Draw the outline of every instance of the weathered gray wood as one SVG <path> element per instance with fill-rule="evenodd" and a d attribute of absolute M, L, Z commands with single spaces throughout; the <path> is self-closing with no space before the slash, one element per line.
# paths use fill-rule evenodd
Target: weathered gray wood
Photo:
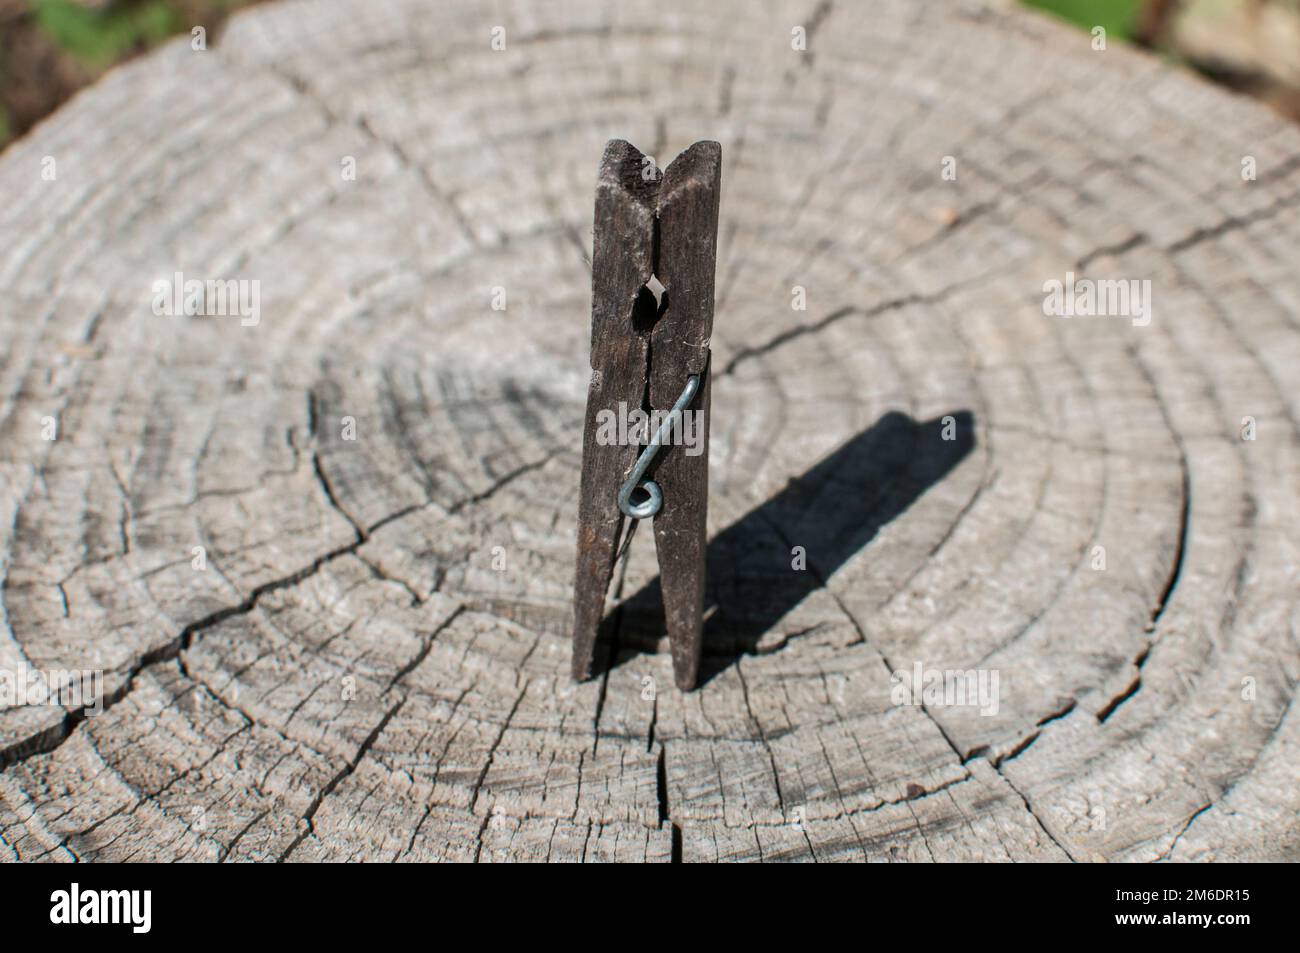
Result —
<path fill-rule="evenodd" d="M 78 720 L 45 706 L 0 710 L 0 859 L 843 859 L 1112 860 L 1297 859 L 1300 823 L 1298 444 L 1300 134 L 1268 112 L 1149 58 L 1025 12 L 898 0 L 811 17 L 816 3 L 497 4 L 290 0 L 240 14 L 206 53 L 181 42 L 112 72 L 0 157 L 0 669 L 103 668 L 110 701 L 103 714 Z M 642 532 L 613 585 L 621 604 L 615 664 L 587 683 L 570 680 L 575 523 L 588 362 L 593 158 L 616 136 L 667 160 L 700 138 L 725 150 L 713 354 L 705 682 L 678 693 L 661 621 L 652 619 L 656 553 Z M 1042 285 L 1071 271 L 1094 278 L 1150 278 L 1155 302 L 1152 324 L 1043 315 Z M 190 277 L 260 279 L 261 319 L 155 316 L 150 283 L 180 270 Z M 914 664 L 1000 672 L 1000 710 L 893 704 L 891 675 Z"/>

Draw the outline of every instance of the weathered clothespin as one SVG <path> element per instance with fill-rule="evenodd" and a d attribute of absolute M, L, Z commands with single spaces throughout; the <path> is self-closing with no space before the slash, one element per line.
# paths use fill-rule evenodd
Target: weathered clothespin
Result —
<path fill-rule="evenodd" d="M 591 378 L 584 431 L 578 529 L 573 660 L 574 678 L 590 676 L 597 634 L 627 517 L 652 520 L 676 684 L 683 690 L 695 687 L 700 663 L 705 559 L 708 467 L 709 372 L 721 162 L 721 145 L 710 141 L 696 142 L 661 172 L 649 158 L 624 140 L 609 141 L 599 171 L 594 220 Z M 627 407 L 661 417 L 646 446 L 599 438 L 601 411 L 619 415 Z M 690 412 L 700 430 L 690 448 L 669 443 L 672 436 L 682 432 L 681 415 Z M 647 285 L 654 276 L 664 288 L 660 303 Z"/>

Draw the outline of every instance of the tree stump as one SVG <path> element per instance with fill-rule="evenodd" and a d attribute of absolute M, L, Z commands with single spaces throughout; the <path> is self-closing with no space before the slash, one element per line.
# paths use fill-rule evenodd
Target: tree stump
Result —
<path fill-rule="evenodd" d="M 188 36 L 108 75 L 0 156 L 1 542 L 4 671 L 103 670 L 103 711 L 20 703 L 0 712 L 0 858 L 28 860 L 1218 860 L 1300 858 L 1299 432 L 1300 134 L 1260 106 L 1038 15 L 968 3 L 784 4 L 425 3 L 327 0 L 257 6 L 196 51 Z M 723 143 L 723 179 L 715 319 L 706 682 L 691 694 L 674 689 L 648 531 L 637 536 L 615 579 L 599 676 L 577 685 L 568 678 L 576 505 L 589 340 L 591 215 L 597 165 L 606 140 L 624 137 L 664 164 L 697 138 Z M 1048 285 L 1068 278 L 1150 280 L 1150 317 L 1045 315 Z M 257 317 L 208 295 L 200 314 L 170 313 L 155 288 L 177 276 L 258 288 Z M 911 690 L 955 671 L 997 688 L 983 701 Z"/>

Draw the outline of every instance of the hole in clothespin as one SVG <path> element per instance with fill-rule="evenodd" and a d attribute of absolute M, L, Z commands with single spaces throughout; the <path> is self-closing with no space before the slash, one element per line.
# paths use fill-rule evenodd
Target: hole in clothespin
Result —
<path fill-rule="evenodd" d="M 632 321 L 634 329 L 639 332 L 649 331 L 667 307 L 668 291 L 653 274 L 640 290 L 633 311 Z"/>
<path fill-rule="evenodd" d="M 637 486 L 631 493 L 629 498 L 630 502 L 633 506 L 640 506 L 650 499 L 650 494 L 642 486 Z"/>
<path fill-rule="evenodd" d="M 654 295 L 657 310 L 662 310 L 663 302 L 666 289 L 659 280 L 656 275 L 652 274 L 644 286 Z"/>

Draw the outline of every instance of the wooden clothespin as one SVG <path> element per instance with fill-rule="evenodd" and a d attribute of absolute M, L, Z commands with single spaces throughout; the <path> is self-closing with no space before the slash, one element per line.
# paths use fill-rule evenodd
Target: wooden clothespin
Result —
<path fill-rule="evenodd" d="M 676 684 L 685 691 L 695 686 L 699 671 L 704 587 L 708 467 L 709 372 L 722 147 L 715 141 L 696 142 L 660 173 L 650 158 L 625 141 L 611 140 L 605 148 L 598 179 L 594 226 L 591 379 L 584 432 L 576 566 L 573 674 L 579 681 L 590 676 L 597 633 L 627 517 L 652 520 Z M 626 408 L 657 411 L 664 419 L 643 449 L 635 440 L 624 444 L 598 438 L 601 411 L 620 413 Z M 683 412 L 693 412 L 699 431 L 690 449 L 669 442 Z M 664 288 L 661 304 L 646 285 L 654 276 Z"/>

